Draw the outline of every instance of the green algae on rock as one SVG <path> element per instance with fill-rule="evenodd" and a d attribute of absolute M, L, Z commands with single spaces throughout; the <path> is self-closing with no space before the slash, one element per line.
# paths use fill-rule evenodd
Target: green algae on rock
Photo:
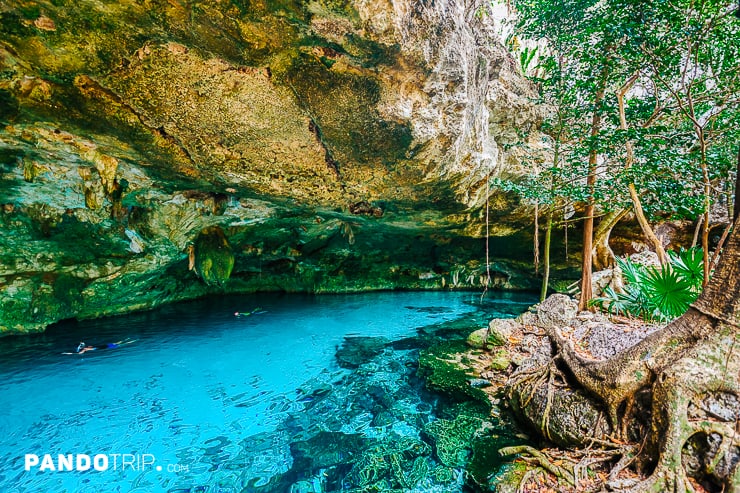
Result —
<path fill-rule="evenodd" d="M 487 414 L 491 408 L 491 404 L 486 393 L 480 389 L 470 385 L 471 376 L 456 357 L 465 352 L 467 348 L 464 341 L 452 341 L 439 343 L 427 349 L 422 350 L 419 359 L 419 376 L 423 378 L 428 389 L 458 401 L 472 401 L 482 412 Z"/>
<path fill-rule="evenodd" d="M 467 464 L 472 453 L 471 446 L 473 439 L 483 427 L 484 422 L 482 418 L 460 414 L 454 420 L 440 419 L 431 422 L 424 428 L 423 433 L 434 445 L 435 454 L 442 464 L 449 467 L 459 467 Z"/>
<path fill-rule="evenodd" d="M 424 442 L 411 437 L 390 436 L 387 440 L 372 447 L 365 449 L 358 461 L 354 464 L 347 477 L 350 483 L 357 486 L 359 491 L 384 491 L 403 490 L 415 487 L 420 481 L 428 476 L 431 466 L 429 459 L 430 447 Z"/>
<path fill-rule="evenodd" d="M 221 285 L 229 279 L 234 266 L 234 255 L 230 245 L 222 229 L 218 226 L 212 226 L 201 231 L 195 241 L 194 248 L 194 265 L 198 274 L 199 274 L 206 284 L 212 284 Z"/>

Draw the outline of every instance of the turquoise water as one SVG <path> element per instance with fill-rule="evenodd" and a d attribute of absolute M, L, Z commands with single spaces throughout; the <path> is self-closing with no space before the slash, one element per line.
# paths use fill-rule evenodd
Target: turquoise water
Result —
<path fill-rule="evenodd" d="M 219 298 L 171 306 L 144 314 L 59 324 L 41 335 L 0 339 L 0 492 L 296 492 L 357 491 L 359 481 L 373 479 L 359 464 L 371 457 L 363 451 L 385 447 L 378 455 L 392 465 L 398 456 L 412 461 L 424 471 L 443 471 L 419 431 L 434 418 L 440 398 L 425 392 L 415 372 L 419 349 L 434 340 L 455 333 L 455 320 L 468 331 L 481 327 L 493 316 L 515 316 L 533 301 L 529 296 L 508 294 L 481 302 L 478 294 L 453 292 L 414 292 L 331 296 L 261 295 Z M 441 474 L 404 480 L 406 491 L 462 491 L 463 471 L 453 469 Z M 70 355 L 80 341 L 99 345 L 128 338 L 135 342 L 120 347 Z M 81 461 L 79 469 L 85 469 L 85 455 L 103 470 L 59 470 L 58 453 Z M 244 318 L 233 315 L 260 307 L 262 312 Z"/>

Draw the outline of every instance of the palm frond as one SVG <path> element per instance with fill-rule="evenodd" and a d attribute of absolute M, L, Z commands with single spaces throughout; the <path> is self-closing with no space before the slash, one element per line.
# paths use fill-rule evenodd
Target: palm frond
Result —
<path fill-rule="evenodd" d="M 632 262 L 629 258 L 625 259 L 619 258 L 615 258 L 618 266 L 622 272 L 625 282 L 629 284 L 640 284 L 642 280 L 642 265 Z"/>
<path fill-rule="evenodd" d="M 693 291 L 692 283 L 676 270 L 667 265 L 663 265 L 660 269 L 654 268 L 646 269 L 643 286 L 646 295 L 657 316 L 664 320 L 670 320 L 681 315 L 686 311 L 697 296 Z"/>
<path fill-rule="evenodd" d="M 693 289 L 697 292 L 701 290 L 704 275 L 703 256 L 703 249 L 698 247 L 687 249 L 680 249 L 679 252 L 671 251 L 667 252 L 672 266 L 674 270 L 691 283 Z"/>
<path fill-rule="evenodd" d="M 669 321 L 683 314 L 696 299 L 701 290 L 701 283 L 703 279 L 703 262 L 701 249 L 689 249 L 677 252 L 669 252 L 670 263 L 659 267 L 645 266 L 626 259 L 617 258 L 617 263 L 625 281 L 624 291 L 618 293 L 608 286 L 605 290 L 603 297 L 595 299 L 593 304 L 610 313 L 626 315 L 651 320 Z"/>

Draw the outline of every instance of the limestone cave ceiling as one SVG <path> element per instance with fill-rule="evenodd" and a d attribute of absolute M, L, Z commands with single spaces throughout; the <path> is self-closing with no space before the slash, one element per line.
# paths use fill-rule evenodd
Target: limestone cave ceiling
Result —
<path fill-rule="evenodd" d="M 454 0 L 436 2 L 344 0 L 290 1 L 77 0 L 9 1 L 0 4 L 0 257 L 1 302 L 13 307 L 0 317 L 0 329 L 38 327 L 59 318 L 106 313 L 106 297 L 121 293 L 120 279 L 158 294 L 109 310 L 113 313 L 153 305 L 160 301 L 198 295 L 173 287 L 184 278 L 171 272 L 187 266 L 196 239 L 206 229 L 220 227 L 235 258 L 234 274 L 245 276 L 257 269 L 246 259 L 252 254 L 264 264 L 284 258 L 292 275 L 308 264 L 295 259 L 325 249 L 335 236 L 370 258 L 392 237 L 422 242 L 430 248 L 479 235 L 480 225 L 470 223 L 470 212 L 482 203 L 484 176 L 516 164 L 516 155 L 506 147 L 538 123 L 538 109 L 530 104 L 528 88 L 496 36 L 492 19 L 474 15 L 478 7 Z M 375 238 L 364 244 L 357 230 Z M 177 279 L 165 288 L 154 280 Z M 313 279 L 295 289 L 311 290 Z"/>

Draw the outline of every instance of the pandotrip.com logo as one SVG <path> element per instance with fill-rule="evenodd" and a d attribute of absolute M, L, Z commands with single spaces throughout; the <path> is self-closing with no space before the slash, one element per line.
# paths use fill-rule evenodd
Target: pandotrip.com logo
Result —
<path fill-rule="evenodd" d="M 159 465 L 154 454 L 105 454 L 99 453 L 97 454 L 25 454 L 23 463 L 25 471 L 50 472 L 77 472 L 94 471 L 98 472 L 113 471 L 128 471 L 137 472 L 156 471 L 160 472 L 165 470 L 171 473 L 188 472 L 188 465 L 174 464 Z"/>

